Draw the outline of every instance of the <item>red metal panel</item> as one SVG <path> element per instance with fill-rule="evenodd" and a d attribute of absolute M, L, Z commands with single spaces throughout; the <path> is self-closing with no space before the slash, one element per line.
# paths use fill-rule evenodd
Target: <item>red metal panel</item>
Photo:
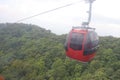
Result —
<path fill-rule="evenodd" d="M 68 45 L 67 43 L 68 49 L 68 51 L 66 51 L 66 55 L 71 58 L 76 60 L 84 62 L 88 62 L 92 59 L 94 58 L 95 54 L 95 53 L 87 55 L 83 55 L 84 49 L 84 44 L 86 40 L 86 35 L 88 31 L 86 30 L 74 29 L 73 28 L 69 34 L 69 38 L 68 36 L 69 40 L 68 38 Z M 82 50 L 72 50 L 74 49 L 70 48 L 70 44 L 71 34 L 74 32 L 80 33 L 84 34 L 84 39 L 82 45 Z"/>

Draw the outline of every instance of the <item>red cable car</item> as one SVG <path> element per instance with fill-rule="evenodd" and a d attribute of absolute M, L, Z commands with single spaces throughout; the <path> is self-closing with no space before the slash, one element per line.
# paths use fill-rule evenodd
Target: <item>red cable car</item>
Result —
<path fill-rule="evenodd" d="M 93 59 L 95 55 L 98 48 L 98 45 L 99 39 L 96 32 L 95 33 L 95 29 L 88 27 L 80 27 L 82 28 L 78 27 L 74 27 L 70 32 L 67 37 L 65 45 L 66 55 L 71 58 L 76 60 L 84 62 L 88 62 L 92 59 Z"/>

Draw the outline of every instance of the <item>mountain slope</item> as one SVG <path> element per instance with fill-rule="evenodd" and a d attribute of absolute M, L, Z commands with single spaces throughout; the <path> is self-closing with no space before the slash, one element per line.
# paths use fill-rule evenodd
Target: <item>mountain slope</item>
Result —
<path fill-rule="evenodd" d="M 109 37 L 100 37 L 100 47 L 95 58 L 90 62 L 85 64 L 82 63 L 71 59 L 67 57 L 66 57 L 63 45 L 64 44 L 66 35 L 59 35 L 61 36 L 56 35 L 49 30 L 44 29 L 35 25 L 19 23 L 11 24 L 12 23 L 7 23 L 5 24 L 0 24 L 0 74 L 4 76 L 6 80 L 119 80 L 120 78 L 120 39 L 108 36 Z"/>

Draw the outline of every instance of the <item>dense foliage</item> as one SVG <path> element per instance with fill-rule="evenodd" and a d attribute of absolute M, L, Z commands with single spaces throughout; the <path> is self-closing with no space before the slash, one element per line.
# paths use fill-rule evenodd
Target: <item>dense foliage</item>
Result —
<path fill-rule="evenodd" d="M 27 24 L 21 24 L 23 23 L 17 24 L 13 24 L 7 23 L 5 24 L 0 24 L 0 74 L 4 76 L 6 80 L 120 80 L 120 38 L 115 38 L 110 36 L 106 37 L 100 37 L 100 47 L 95 58 L 90 62 L 88 63 L 82 63 L 71 59 L 67 57 L 66 57 L 64 49 L 64 43 L 66 35 L 62 35 L 60 36 L 53 34 L 50 30 L 46 30 L 35 25 Z"/>

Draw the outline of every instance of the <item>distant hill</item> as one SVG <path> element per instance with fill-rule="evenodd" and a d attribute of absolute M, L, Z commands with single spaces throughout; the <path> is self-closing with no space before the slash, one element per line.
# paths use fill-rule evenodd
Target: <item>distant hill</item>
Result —
<path fill-rule="evenodd" d="M 110 36 L 106 37 L 100 37 L 100 47 L 96 55 L 96 56 L 91 62 L 84 64 L 80 62 L 71 59 L 65 56 L 64 45 L 66 35 L 61 35 L 59 36 L 53 33 L 49 30 L 47 30 L 38 26 L 30 24 L 16 23 L 6 23 L 4 24 L 0 24 L 0 75 L 4 76 L 6 80 L 119 80 L 120 78 L 120 38 L 115 38 Z"/>

